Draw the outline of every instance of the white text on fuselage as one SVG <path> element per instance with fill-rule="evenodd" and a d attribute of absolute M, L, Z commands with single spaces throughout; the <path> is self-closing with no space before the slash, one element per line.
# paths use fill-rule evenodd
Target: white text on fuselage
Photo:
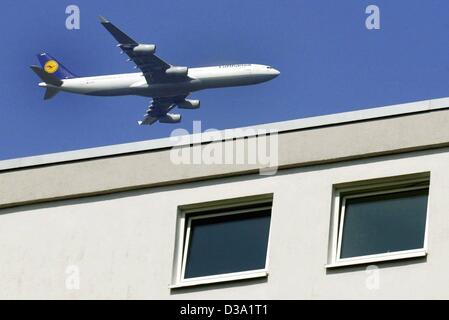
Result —
<path fill-rule="evenodd" d="M 218 67 L 221 68 L 227 68 L 242 67 L 247 67 L 252 65 L 250 64 L 230 64 L 228 65 L 222 65 Z"/>

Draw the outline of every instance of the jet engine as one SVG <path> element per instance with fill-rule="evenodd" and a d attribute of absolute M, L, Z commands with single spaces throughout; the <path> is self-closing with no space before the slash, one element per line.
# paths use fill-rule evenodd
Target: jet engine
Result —
<path fill-rule="evenodd" d="M 179 123 L 181 120 L 181 115 L 179 114 L 175 114 L 167 113 L 166 115 L 160 118 L 159 117 L 159 122 L 162 123 Z"/>
<path fill-rule="evenodd" d="M 187 76 L 188 71 L 188 67 L 172 66 L 165 71 L 167 75 L 178 76 Z"/>
<path fill-rule="evenodd" d="M 133 52 L 136 54 L 154 54 L 156 51 L 156 45 L 152 44 L 139 44 L 133 48 Z"/>
<path fill-rule="evenodd" d="M 196 109 L 200 107 L 200 100 L 196 100 L 186 99 L 185 100 L 179 103 L 177 103 L 177 106 L 181 109 Z"/>

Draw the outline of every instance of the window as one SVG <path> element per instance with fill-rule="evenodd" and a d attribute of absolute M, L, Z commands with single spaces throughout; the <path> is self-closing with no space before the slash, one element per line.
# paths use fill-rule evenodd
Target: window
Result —
<path fill-rule="evenodd" d="M 205 210 L 189 210 L 181 212 L 182 235 L 178 239 L 179 247 L 178 267 L 179 271 L 173 287 L 225 281 L 266 276 L 267 256 L 271 215 L 271 199 L 270 202 L 245 203 L 244 205 L 234 206 L 211 207 Z"/>
<path fill-rule="evenodd" d="M 352 188 L 348 190 L 337 190 L 333 219 L 334 229 L 331 263 L 329 267 L 414 257 L 426 255 L 426 234 L 428 195 L 429 191 L 428 181 L 417 180 L 407 183 L 384 185 L 375 185 L 368 189 L 364 188 Z"/>

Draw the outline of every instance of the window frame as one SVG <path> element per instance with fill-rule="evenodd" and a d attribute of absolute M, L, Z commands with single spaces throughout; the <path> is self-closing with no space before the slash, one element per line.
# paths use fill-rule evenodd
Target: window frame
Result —
<path fill-rule="evenodd" d="M 330 263 L 326 265 L 326 268 L 330 268 L 387 261 L 411 258 L 423 257 L 427 255 L 428 249 L 428 245 L 427 241 L 428 237 L 430 194 L 430 187 L 429 178 L 405 181 L 401 183 L 382 183 L 373 185 L 369 187 L 352 187 L 338 190 L 335 190 L 332 223 L 332 233 L 331 248 Z M 428 195 L 427 202 L 423 244 L 422 248 L 413 249 L 382 253 L 367 255 L 345 258 L 341 258 L 341 248 L 345 215 L 346 203 L 346 199 L 351 199 L 379 195 L 387 195 L 416 190 L 428 190 Z"/>
<path fill-rule="evenodd" d="M 273 202 L 272 198 L 262 201 L 240 202 L 226 205 L 206 207 L 199 209 L 181 210 L 179 220 L 177 257 L 175 262 L 176 266 L 174 283 L 169 288 L 176 288 L 223 282 L 245 279 L 268 277 L 268 270 L 270 246 Z M 270 210 L 269 234 L 268 235 L 266 255 L 264 268 L 244 271 L 189 278 L 185 278 L 185 273 L 191 233 L 191 224 L 192 220 L 206 219 L 215 217 L 235 215 L 247 213 L 257 214 L 268 209 Z M 229 210 L 230 211 L 208 214 L 207 212 L 215 210 Z M 242 206 L 251 205 L 260 205 L 254 208 L 241 209 Z"/>

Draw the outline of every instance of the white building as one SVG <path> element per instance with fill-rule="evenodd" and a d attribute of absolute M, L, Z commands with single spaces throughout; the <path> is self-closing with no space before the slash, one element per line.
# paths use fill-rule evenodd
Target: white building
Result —
<path fill-rule="evenodd" d="M 222 137 L 219 133 L 194 137 L 202 144 L 172 147 L 176 144 L 171 138 L 10 160 L 0 161 L 0 298 L 126 299 L 332 299 L 449 298 L 449 99 L 438 99 L 413 103 L 263 125 Z M 240 142 L 245 148 L 245 164 L 201 164 L 177 162 L 173 155 L 204 150 L 235 150 Z M 264 129 L 275 129 L 279 134 L 270 134 L 271 163 L 251 162 L 249 157 L 268 140 L 262 133 Z M 262 169 L 267 166 L 278 168 L 276 172 Z"/>

